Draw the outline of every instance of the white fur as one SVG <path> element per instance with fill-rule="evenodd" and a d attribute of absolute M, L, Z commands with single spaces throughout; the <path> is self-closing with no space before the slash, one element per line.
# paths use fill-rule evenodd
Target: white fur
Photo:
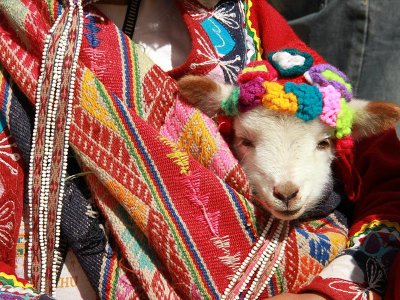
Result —
<path fill-rule="evenodd" d="M 322 150 L 318 148 L 318 143 L 333 134 L 332 129 L 324 125 L 317 119 L 307 122 L 302 121 L 296 117 L 272 111 L 260 106 L 236 117 L 234 121 L 235 137 L 235 142 L 233 146 L 237 156 L 247 175 L 250 183 L 256 190 L 257 196 L 276 217 L 283 219 L 295 219 L 313 208 L 321 198 L 327 185 L 332 182 L 330 165 L 334 157 L 332 146 Z M 299 192 L 295 198 L 286 203 L 273 196 L 273 188 L 289 180 L 299 187 Z M 253 143 L 253 147 L 249 147 L 242 144 L 243 138 L 248 139 Z M 293 214 L 281 213 L 286 210 L 298 212 Z"/>

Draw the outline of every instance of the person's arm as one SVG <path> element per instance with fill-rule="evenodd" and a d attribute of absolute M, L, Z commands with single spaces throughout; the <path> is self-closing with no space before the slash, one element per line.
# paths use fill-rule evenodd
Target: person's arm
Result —
<path fill-rule="evenodd" d="M 326 300 L 333 299 L 319 294 L 314 293 L 294 294 L 290 293 L 286 293 L 274 297 L 270 299 L 277 300 Z M 368 295 L 368 299 L 371 300 L 381 300 L 382 298 L 376 293 L 372 291 L 370 291 Z"/>

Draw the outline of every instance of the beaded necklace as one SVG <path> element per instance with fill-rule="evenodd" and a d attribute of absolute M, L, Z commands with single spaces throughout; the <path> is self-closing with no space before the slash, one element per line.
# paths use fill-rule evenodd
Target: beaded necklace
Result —
<path fill-rule="evenodd" d="M 57 281 L 57 274 L 60 267 L 61 256 L 58 250 L 59 246 L 62 203 L 64 195 L 64 182 L 66 173 L 69 139 L 69 130 L 72 117 L 72 103 L 74 98 L 75 82 L 75 76 L 80 49 L 83 29 L 83 13 L 82 0 L 69 0 L 69 8 L 59 15 L 45 39 L 35 102 L 35 115 L 32 144 L 29 167 L 28 188 L 29 210 L 29 234 L 27 268 L 27 275 L 41 292 L 51 293 L 54 297 Z"/>
<path fill-rule="evenodd" d="M 260 237 L 233 277 L 220 300 L 231 299 L 257 299 L 262 293 L 269 283 L 273 275 L 276 271 L 283 258 L 289 232 L 289 223 L 283 220 L 277 221 L 271 215 Z"/>

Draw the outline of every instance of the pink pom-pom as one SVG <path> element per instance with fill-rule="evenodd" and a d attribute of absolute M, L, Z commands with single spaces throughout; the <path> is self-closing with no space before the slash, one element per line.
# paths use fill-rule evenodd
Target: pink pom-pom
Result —
<path fill-rule="evenodd" d="M 340 102 L 341 94 L 331 85 L 327 85 L 329 86 L 319 88 L 321 93 L 322 93 L 323 99 L 323 107 L 322 112 L 320 116 L 320 119 L 325 123 L 330 126 L 335 127 L 336 125 L 337 116 L 340 110 Z"/>

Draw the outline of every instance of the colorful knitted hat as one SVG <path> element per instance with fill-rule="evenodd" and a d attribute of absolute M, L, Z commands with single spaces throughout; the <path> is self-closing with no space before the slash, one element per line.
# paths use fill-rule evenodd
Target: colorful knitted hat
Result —
<path fill-rule="evenodd" d="M 352 99 L 352 88 L 346 75 L 334 67 L 328 64 L 318 64 L 313 66 L 313 57 L 309 54 L 293 48 L 287 48 L 267 54 L 268 61 L 262 60 L 249 63 L 238 76 L 238 86 L 234 89 L 229 97 L 222 102 L 221 106 L 226 115 L 233 116 L 261 105 L 269 109 L 293 115 L 305 121 L 313 120 L 318 117 L 323 123 L 335 128 L 335 134 L 338 139 L 351 134 L 353 112 L 346 103 Z"/>

